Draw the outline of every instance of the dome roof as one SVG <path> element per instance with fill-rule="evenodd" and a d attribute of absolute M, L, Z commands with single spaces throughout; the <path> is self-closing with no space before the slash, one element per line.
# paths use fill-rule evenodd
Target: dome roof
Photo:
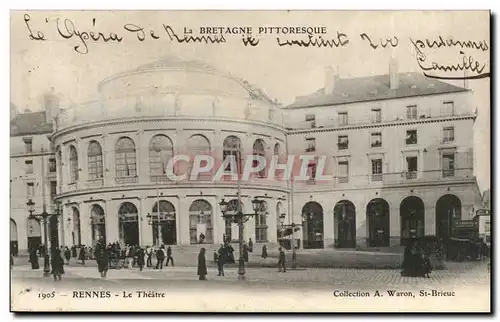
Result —
<path fill-rule="evenodd" d="M 184 60 L 178 57 L 174 56 L 168 56 L 159 60 L 149 63 L 141 65 L 135 69 L 138 71 L 144 71 L 162 69 L 178 68 L 194 70 L 208 72 L 214 72 L 219 74 L 223 74 L 230 77 L 230 74 L 217 69 L 214 67 L 204 62 L 196 60 Z"/>

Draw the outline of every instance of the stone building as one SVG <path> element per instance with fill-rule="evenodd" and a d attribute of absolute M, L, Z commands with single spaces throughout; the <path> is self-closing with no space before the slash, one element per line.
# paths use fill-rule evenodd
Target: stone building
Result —
<path fill-rule="evenodd" d="M 345 248 L 398 245 L 410 237 L 428 235 L 449 236 L 451 220 L 470 216 L 474 206 L 480 199 L 473 171 L 472 130 L 476 114 L 469 101 L 470 91 L 415 74 L 397 73 L 393 64 L 389 74 L 355 79 L 340 79 L 328 68 L 324 88 L 285 107 L 279 106 L 259 89 L 242 80 L 200 62 L 170 57 L 105 79 L 98 86 L 99 96 L 97 101 L 60 110 L 56 95 L 48 94 L 44 100 L 44 111 L 33 113 L 12 113 L 11 122 L 11 240 L 21 251 L 41 242 L 44 232 L 39 222 L 28 218 L 26 203 L 30 198 L 36 203 L 36 213 L 41 213 L 45 199 L 47 212 L 53 211 L 53 199 L 62 203 L 62 215 L 49 223 L 47 230 L 52 243 L 93 245 L 99 239 L 126 244 L 149 244 L 188 245 L 199 244 L 201 235 L 205 244 L 221 244 L 224 237 L 237 240 L 237 226 L 222 217 L 219 206 L 222 199 L 233 205 L 237 204 L 237 186 L 241 188 L 242 207 L 245 213 L 252 212 L 251 200 L 256 197 L 266 202 L 267 210 L 249 219 L 245 226 L 245 240 L 251 239 L 257 244 L 276 244 L 281 235 L 290 238 L 290 233 L 281 228 L 280 215 L 285 213 L 285 223 L 300 224 L 294 236 L 297 244 L 304 248 Z M 212 155 L 216 161 L 231 155 L 260 155 L 265 157 L 310 154 L 316 157 L 309 165 L 310 180 L 293 182 L 269 176 L 265 171 L 239 183 L 229 180 L 213 181 L 213 172 L 206 173 L 195 180 L 172 181 L 167 175 L 167 163 L 174 155 Z M 326 159 L 323 173 L 332 175 L 332 180 L 314 180 L 320 156 Z M 179 174 L 190 170 L 194 164 L 187 162 L 173 168 Z"/>

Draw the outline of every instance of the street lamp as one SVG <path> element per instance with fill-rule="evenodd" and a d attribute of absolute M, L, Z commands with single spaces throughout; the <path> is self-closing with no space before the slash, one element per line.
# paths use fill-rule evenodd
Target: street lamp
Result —
<path fill-rule="evenodd" d="M 249 218 L 256 215 L 261 212 L 265 211 L 265 202 L 256 198 L 256 196 L 252 201 L 252 207 L 255 213 L 244 214 L 241 209 L 241 200 L 239 192 L 238 195 L 238 202 L 237 209 L 230 209 L 236 211 L 234 212 L 228 213 L 228 204 L 223 198 L 219 204 L 223 217 L 226 221 L 230 220 L 233 222 L 238 224 L 239 230 L 239 257 L 238 280 L 245 280 L 245 266 L 243 256 L 243 246 L 244 242 L 243 238 L 244 230 L 244 223 L 248 221 Z"/>
<path fill-rule="evenodd" d="M 45 203 L 41 214 L 33 214 L 35 210 L 35 202 L 30 198 L 27 203 L 28 210 L 30 214 L 28 218 L 33 219 L 41 220 L 44 227 L 44 276 L 50 276 L 50 258 L 47 245 L 48 245 L 48 221 L 54 216 L 56 216 L 56 220 L 60 213 L 61 207 L 60 202 L 56 201 L 54 209 L 56 213 L 52 214 L 47 213 L 45 208 Z M 54 248 L 55 245 L 51 245 L 51 248 Z"/>
<path fill-rule="evenodd" d="M 157 216 L 157 233 L 156 244 L 159 248 L 160 244 L 160 218 L 159 213 L 158 211 L 156 218 Z M 146 217 L 148 220 L 148 224 L 152 226 L 154 225 L 154 216 L 152 216 L 149 212 Z"/>
<path fill-rule="evenodd" d="M 297 265 L 296 255 L 295 238 L 295 227 L 299 227 L 302 225 L 298 224 L 294 224 L 293 220 L 291 224 L 286 224 L 284 223 L 286 216 L 285 212 L 279 215 L 279 217 L 280 223 L 284 232 L 287 229 L 291 229 L 291 238 L 292 258 L 291 267 L 292 269 L 296 269 Z"/>

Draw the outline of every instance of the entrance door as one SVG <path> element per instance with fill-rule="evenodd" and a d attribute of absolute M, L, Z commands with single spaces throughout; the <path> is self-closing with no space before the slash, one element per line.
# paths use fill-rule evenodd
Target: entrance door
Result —
<path fill-rule="evenodd" d="M 334 209 L 335 231 L 334 229 L 335 239 L 335 248 L 356 248 L 356 216 L 355 207 L 353 203 L 347 200 L 342 200 L 337 203 Z"/>
<path fill-rule="evenodd" d="M 425 228 L 424 224 L 425 214 L 425 210 L 423 201 L 419 198 L 415 196 L 411 196 L 406 198 L 402 201 L 400 206 L 401 226 L 401 244 L 406 246 L 410 243 L 412 239 L 422 237 L 425 235 Z"/>
<path fill-rule="evenodd" d="M 303 228 L 304 248 L 309 249 L 320 249 L 324 248 L 324 239 L 323 214 L 323 210 L 320 204 L 316 202 L 307 202 L 302 209 L 303 224 Z"/>
<path fill-rule="evenodd" d="M 367 216 L 368 224 L 368 245 L 374 247 L 385 247 L 389 246 L 390 234 L 390 219 L 389 206 L 387 202 L 383 199 L 378 198 L 372 200 L 368 203 L 366 212 Z"/>

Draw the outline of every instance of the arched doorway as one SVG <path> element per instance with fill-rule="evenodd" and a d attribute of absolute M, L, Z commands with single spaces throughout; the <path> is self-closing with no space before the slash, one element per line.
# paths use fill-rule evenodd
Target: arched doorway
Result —
<path fill-rule="evenodd" d="M 17 225 L 15 221 L 11 218 L 10 221 L 10 252 L 13 256 L 17 256 L 18 254 L 18 234 Z"/>
<path fill-rule="evenodd" d="M 174 206 L 170 202 L 163 200 L 159 200 L 159 221 L 158 218 L 158 202 L 155 203 L 152 210 L 153 220 L 153 239 L 155 242 L 159 239 L 161 244 L 168 245 L 176 245 L 176 215 Z M 158 231 L 158 223 L 160 226 L 160 231 Z"/>
<path fill-rule="evenodd" d="M 96 204 L 92 206 L 90 218 L 91 218 L 92 242 L 93 245 L 100 241 L 102 244 L 106 244 L 106 226 L 105 216 L 103 208 L 99 205 Z"/>
<path fill-rule="evenodd" d="M 368 220 L 368 245 L 374 247 L 385 247 L 389 246 L 390 242 L 390 210 L 389 205 L 385 199 L 377 198 L 370 201 L 367 206 L 366 211 L 366 216 Z"/>
<path fill-rule="evenodd" d="M 224 241 L 229 243 L 230 242 L 237 241 L 239 237 L 238 234 L 238 227 L 237 223 L 233 222 L 232 218 L 228 215 L 235 215 L 238 211 L 244 212 L 243 204 L 236 199 L 232 199 L 234 200 L 229 201 L 227 206 L 227 210 L 226 214 L 227 216 L 225 219 L 225 232 L 223 238 Z"/>
<path fill-rule="evenodd" d="M 40 221 L 36 219 L 32 218 L 28 219 L 27 226 L 28 224 L 27 234 L 28 250 L 30 250 L 34 248 L 39 248 L 42 242 L 41 237 L 41 228 Z"/>
<path fill-rule="evenodd" d="M 190 244 L 200 244 L 202 243 L 213 244 L 213 228 L 212 224 L 213 212 L 211 204 L 205 200 L 200 199 L 193 202 L 189 209 L 189 217 L 190 239 Z"/>
<path fill-rule="evenodd" d="M 119 236 L 120 242 L 124 245 L 139 245 L 139 236 L 138 217 L 138 213 L 137 209 L 135 205 L 129 202 L 121 203 L 118 213 L 119 221 Z"/>
<path fill-rule="evenodd" d="M 415 196 L 409 196 L 402 201 L 400 205 L 401 229 L 401 245 L 407 245 L 414 238 L 424 237 L 425 233 L 425 207 L 423 201 L 419 198 Z"/>
<path fill-rule="evenodd" d="M 303 206 L 302 211 L 303 225 L 302 223 L 303 231 L 303 247 L 306 249 L 320 249 L 324 248 L 324 238 L 323 215 L 323 210 L 320 204 L 316 202 L 308 202 Z"/>
<path fill-rule="evenodd" d="M 335 227 L 334 225 L 335 247 L 338 248 L 356 248 L 356 214 L 355 207 L 353 203 L 347 200 L 342 200 L 337 203 L 334 208 L 334 219 Z"/>
<path fill-rule="evenodd" d="M 81 245 L 81 228 L 80 215 L 79 210 L 75 207 L 73 207 L 72 210 L 73 213 L 72 218 L 73 225 L 72 234 L 72 239 L 73 245 L 77 245 L 75 246 Z"/>
<path fill-rule="evenodd" d="M 438 238 L 442 238 L 446 239 L 453 236 L 453 228 L 455 221 L 461 219 L 461 202 L 459 198 L 454 195 L 448 194 L 439 198 L 436 204 L 436 235 Z"/>

